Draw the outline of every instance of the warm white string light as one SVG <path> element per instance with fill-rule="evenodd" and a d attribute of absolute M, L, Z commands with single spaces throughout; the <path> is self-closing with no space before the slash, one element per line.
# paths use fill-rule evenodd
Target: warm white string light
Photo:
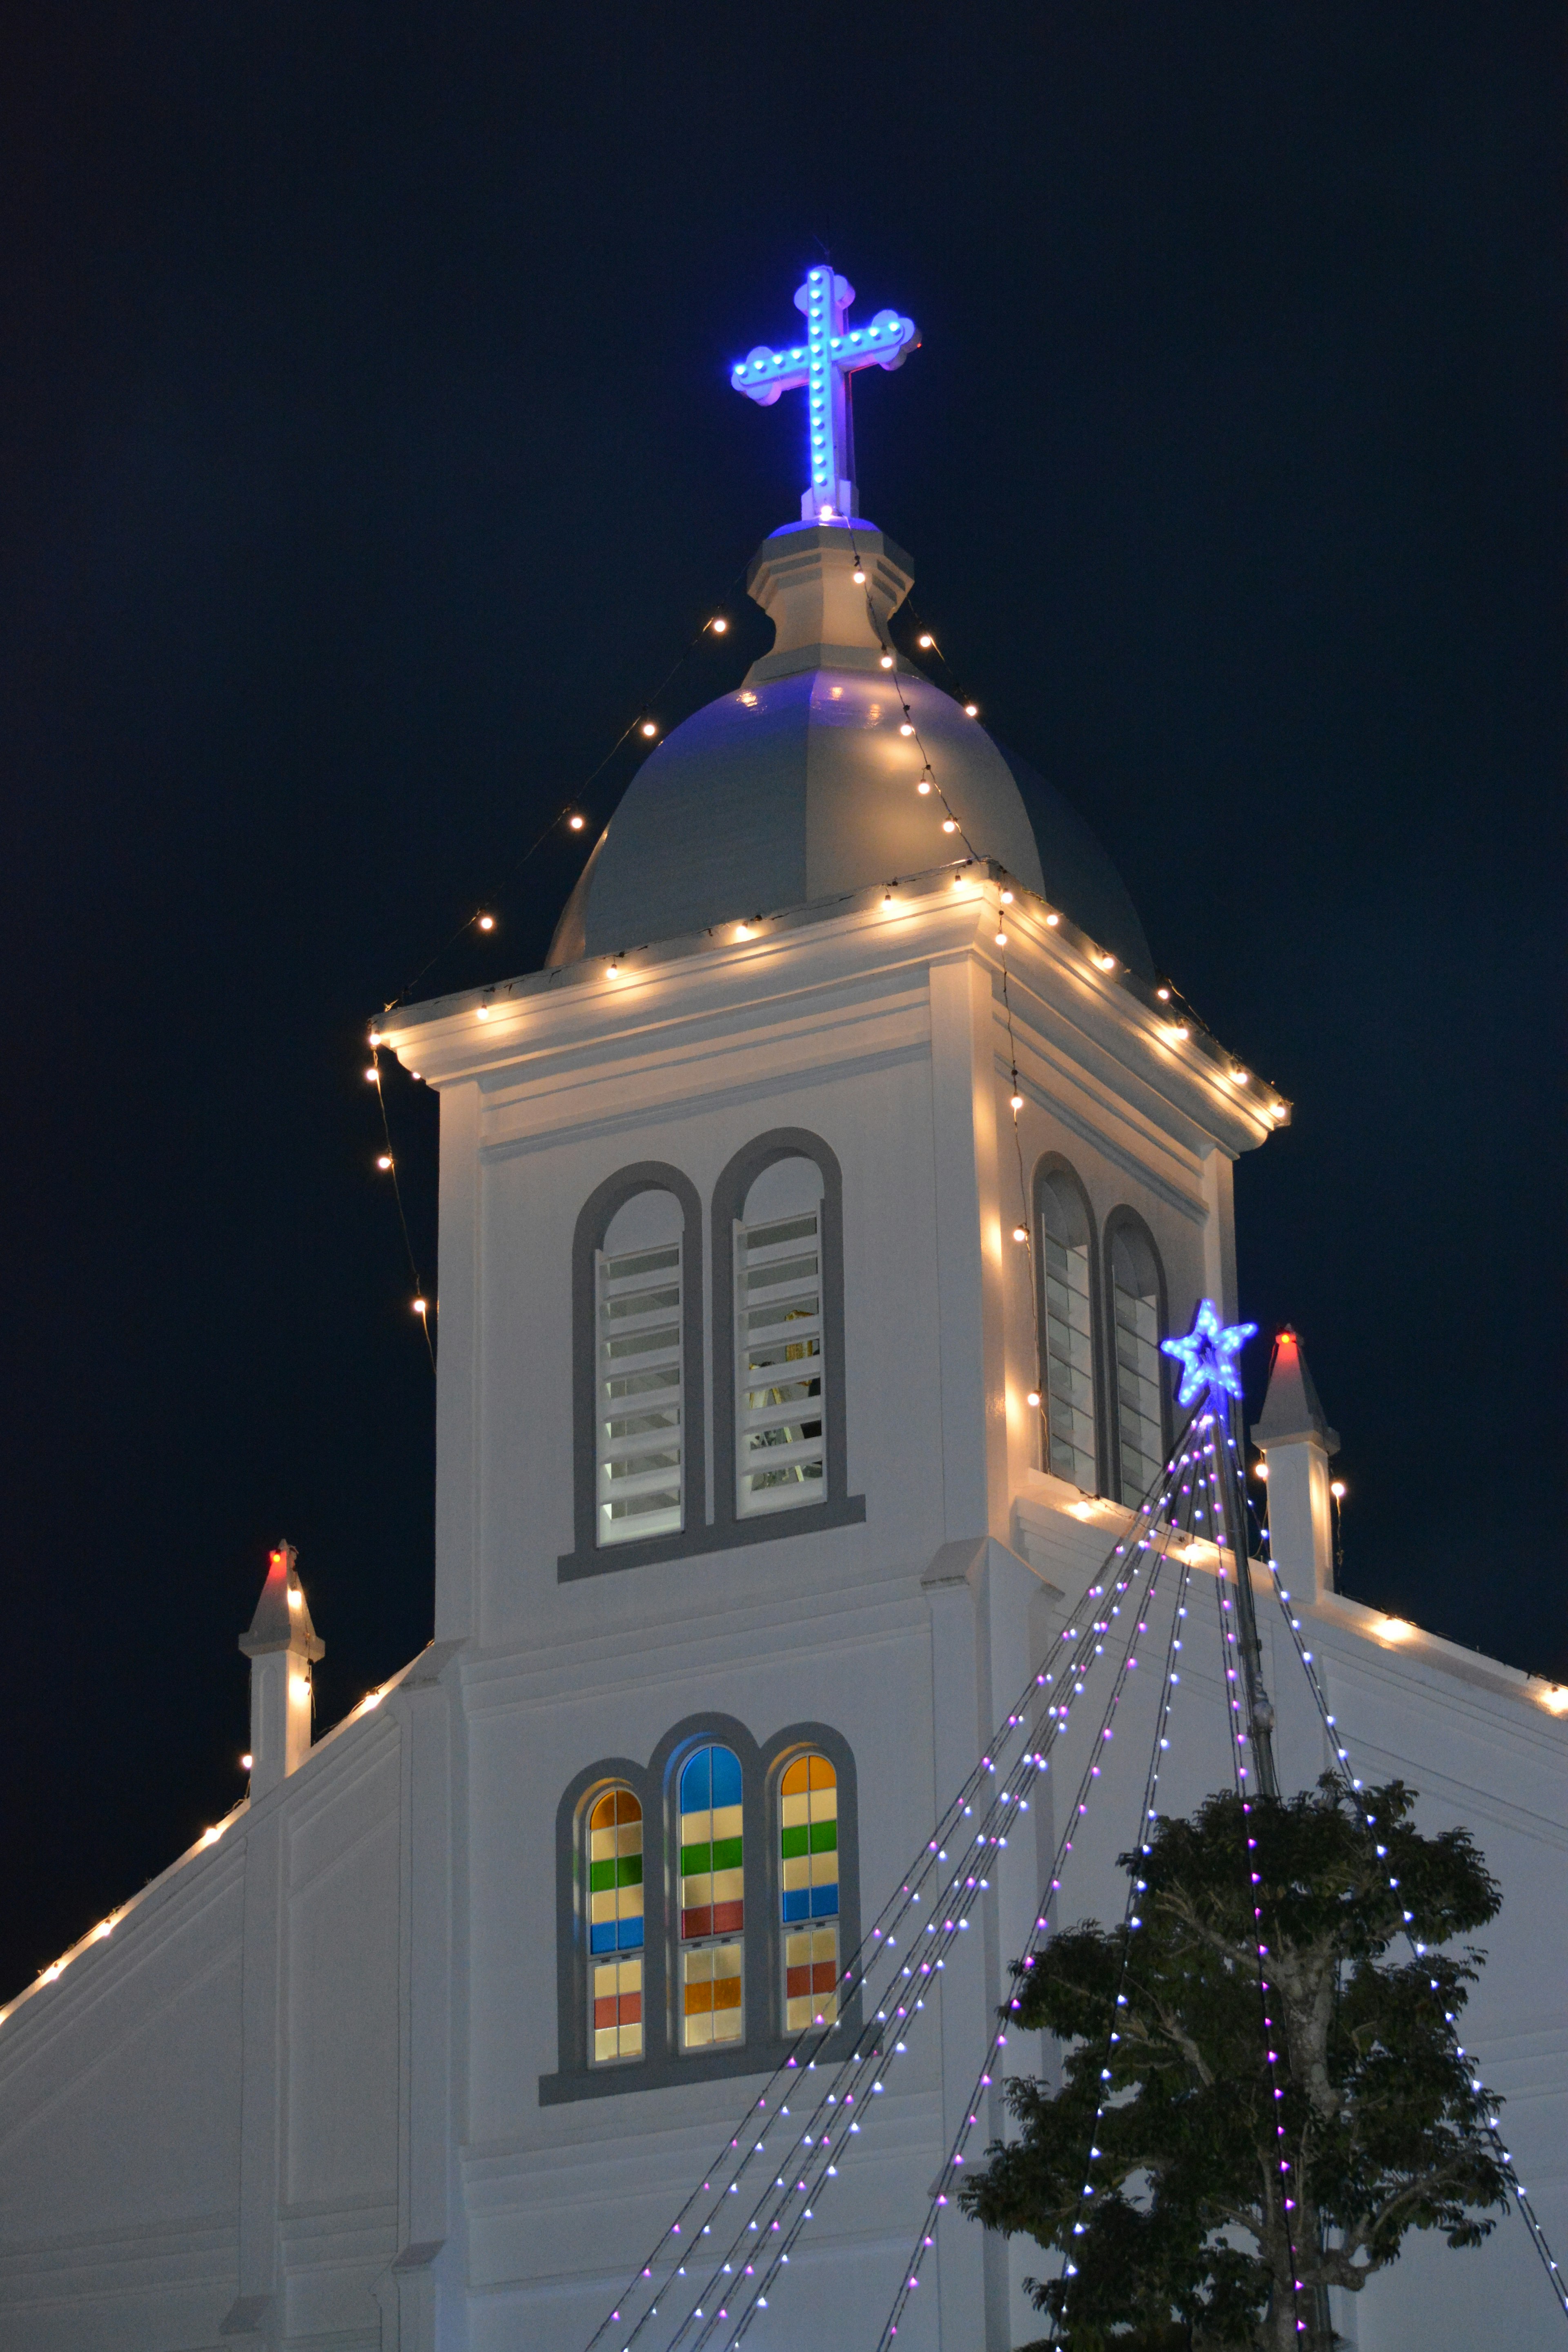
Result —
<path fill-rule="evenodd" d="M 1072 1701 L 1059 1707 L 1047 1697 L 1046 1717 L 1030 1728 L 1029 1705 L 1058 1682 L 1079 1697 L 1102 1648 L 1108 1621 L 1096 1621 L 1080 1633 L 1077 1625 L 1064 1629 L 1008 1715 L 895 1894 L 865 1937 L 843 1979 L 840 2012 L 852 1994 L 869 1989 L 868 1975 L 879 1963 L 890 1965 L 892 1983 L 927 1984 L 943 1964 L 945 1942 L 966 1928 L 968 1911 L 989 1882 L 984 1872 L 967 1868 L 963 1857 L 942 1882 L 939 1866 L 951 1860 L 946 1850 L 959 1824 L 973 1821 L 975 1796 L 989 1788 L 993 1794 L 970 1846 L 965 1830 L 965 1854 L 1004 1844 L 1013 1809 L 1026 1802 L 1026 1789 L 1037 1771 L 1047 1769 L 1046 1751 L 1066 1723 Z M 614 2328 L 622 2345 L 629 2348 L 657 2314 L 657 2297 L 686 2273 L 679 2242 L 691 2242 L 691 2216 L 710 2192 L 716 2198 L 705 2230 L 710 2230 L 726 2195 L 738 2193 L 739 2179 L 765 2148 L 742 2129 L 734 2136 L 700 2191 L 694 2191 L 590 2342 L 595 2347 Z M 1089 1588 L 1089 1601 L 1100 1599 L 1115 1559 L 1131 1561 L 1115 1590 L 1114 1612 L 1138 1572 L 1150 1572 L 1152 1534 L 1136 1535 L 1138 1527 L 1152 1527 L 1149 1505 L 1134 1517 L 1127 1539 L 1114 1546 L 1100 1581 Z M 786 2090 L 791 2073 L 816 2073 L 817 2058 L 808 2055 L 803 2069 L 798 2051 L 823 2043 L 825 2035 L 805 2034 L 751 2113 L 766 2114 L 782 2081 Z M 916 1936 L 931 1934 L 939 1918 L 944 1923 L 932 1958 L 900 1959 L 900 1940 L 913 1912 Z M 845 2077 L 853 2089 L 856 2076 L 884 2063 L 885 2053 L 876 2047 L 843 2062 L 835 2078 Z M 895 1995 L 879 2005 L 899 2014 L 907 2035 L 910 2018 L 923 2010 L 923 1994 L 914 1994 L 900 2006 Z M 628 2331 L 623 2307 L 646 2288 L 653 2300 Z M 760 2202 L 798 2193 L 780 2179 Z M 1004 1760 L 1020 1738 L 1031 1743 L 1009 1769 Z M 662 2285 L 654 2284 L 656 2267 L 668 2254 L 674 2259 Z M 722 2314 L 705 2313 L 705 2326 L 721 2325 L 728 2316 L 727 2304 Z M 749 2236 L 754 2213 L 743 2217 L 738 2238 Z M 837 2100 L 837 2091 L 819 2093 L 819 2105 Z M 713 2179 L 728 2171 L 735 2175 L 713 2190 Z M 710 2292 L 722 2294 L 721 2268 Z M 858 2134 L 858 2116 L 844 2137 Z M 1057 1654 L 1072 1644 L 1065 1663 Z"/>
<path fill-rule="evenodd" d="M 1114 1736 L 1113 1722 L 1131 1672 L 1137 1670 L 1138 1643 L 1145 1633 L 1176 1522 L 1163 1517 L 1173 1496 L 1164 1495 L 1152 1525 L 1158 1540 L 1140 1614 L 1127 1638 L 1120 1664 L 1073 1803 L 1038 1907 L 1035 1926 L 1017 1967 L 1020 1974 L 1033 1968 L 1050 1928 L 1050 1916 L 1068 1856 L 1103 1769 L 1096 1759 Z M 916 2241 L 879 2340 L 879 2352 L 889 2352 L 910 2294 L 917 2291 L 925 2252 L 931 2247 L 955 2171 L 963 2166 L 969 2134 L 976 2127 L 985 2094 L 993 2087 L 993 2068 L 1000 2072 L 995 2054 L 1007 2044 L 1005 2031 L 993 2036 L 946 2159 L 933 2188 L 923 2227 Z M 1177 1457 L 1173 1454 L 1160 1475 L 1159 1485 L 1173 1475 Z M 1131 1913 L 1136 1886 L 1130 1890 L 1127 1911 L 1132 1927 L 1141 1924 Z M 1095 1630 L 1103 1631 L 1121 1610 L 1117 1603 Z M 1014 2012 L 1020 2007 L 1021 1996 L 1015 1993 L 1009 2006 Z M 1115 1587 L 1119 1593 L 1127 1590 L 1125 1582 Z M 1166 1720 L 1163 1709 L 1157 1721 Z"/>
<path fill-rule="evenodd" d="M 1158 1818 L 1156 1802 L 1161 1756 L 1168 1751 L 1174 1695 L 1181 1679 L 1176 1661 L 1183 1652 L 1183 1630 L 1187 1617 L 1194 1549 L 1189 1542 L 1182 1550 L 1180 1574 L 1173 1612 L 1149 1766 L 1146 1775 L 1138 1836 L 1141 1853 L 1152 1852 L 1152 1825 Z M 1108 2023 L 1105 2062 L 1100 2071 L 1101 2087 L 1089 2129 L 1085 2168 L 1090 2175 L 1101 2153 L 1097 2142 L 1108 2096 L 1106 2086 L 1112 2078 L 1111 2055 L 1121 2038 L 1119 2011 L 1129 2005 L 1125 1987 L 1131 1936 L 1142 1927 L 1137 1913 L 1138 1898 L 1147 1888 L 1132 1869 L 1124 1906 L 1122 1945 Z M 1063 2252 L 1062 2284 L 1078 2273 L 1069 2247 Z M 1089 2225 L 1087 2218 L 1075 2222 L 1072 2236 L 1083 2235 Z M 1095 2192 L 1092 2179 L 1084 2184 L 1082 2198 L 1091 2200 Z M 1173 1480 L 1180 1465 L 1174 1456 L 1165 1471 Z"/>
<path fill-rule="evenodd" d="M 1306 1646 L 1301 1621 L 1295 1612 L 1290 1592 L 1283 1586 L 1266 1527 L 1263 1531 L 1267 1572 L 1321 1722 L 1342 1771 L 1351 1801 L 1369 1832 L 1376 1828 L 1375 1817 L 1368 1813 L 1362 1797 L 1363 1779 L 1352 1773 L 1349 1751 L 1341 1739 L 1336 1716 L 1331 1709 L 1312 1651 Z M 1495 2115 L 1483 2120 L 1494 2155 L 1513 2190 L 1517 2206 L 1563 2312 L 1568 2317 L 1568 2287 L 1524 2186 L 1520 2180 Z M 1458 2042 L 1453 2015 L 1445 2018 L 1456 2056 L 1464 2061 L 1472 2091 L 1488 2100 L 1491 2098 L 1471 2054 Z M 1403 1925 L 1414 1956 L 1424 1958 L 1426 1947 L 1414 1936 L 1414 1914 L 1401 1903 Z M 1388 1849 L 1373 1838 L 1379 1859 Z M 1390 1891 L 1398 1891 L 1396 1879 L 1389 1878 Z"/>
<path fill-rule="evenodd" d="M 1024 1790 L 1032 1787 L 1035 1772 L 1049 1769 L 1044 1748 L 1051 1745 L 1065 1726 L 1075 1698 L 1081 1696 L 1085 1687 L 1081 1676 L 1072 1684 L 1072 1697 L 1047 1707 L 1047 1717 L 1035 1727 L 1033 1749 L 1026 1749 L 1016 1770 L 1013 1787 L 1001 1790 L 996 1805 L 1005 1808 L 1010 1799 L 1019 1811 L 1027 1806 Z M 936 2191 L 920 2242 L 910 2259 L 910 2284 L 914 2284 L 924 2251 L 932 2242 L 937 2213 L 947 2203 L 945 2180 L 950 2179 L 953 2165 L 963 2165 L 963 2145 L 976 2121 L 981 2100 L 991 2084 L 996 2050 L 1006 2047 L 1006 2035 L 1004 2030 L 988 2042 L 986 2057 L 966 2111 L 967 2119 L 960 2134 L 960 2142 Z M 928 1925 L 927 1934 L 938 1934 L 937 1958 L 921 1963 L 922 1969 L 939 1967 L 955 1935 L 966 1927 L 969 1913 L 989 1884 L 985 1876 L 965 1875 L 963 1892 L 950 1900 L 956 1916 L 942 1917 L 940 1932 L 934 1921 Z M 797 2211 L 795 2221 L 775 2253 L 768 2274 L 760 2283 L 751 2305 L 730 2337 L 731 2347 L 739 2344 L 757 2309 L 766 2307 L 759 2288 L 771 2283 L 814 2209 L 809 2206 Z M 1101 1655 L 1111 1621 L 1121 1613 L 1121 1600 L 1129 1593 L 1134 1571 L 1131 1570 L 1108 1588 L 1114 1599 L 1100 1601 L 1107 1614 L 1094 1622 L 1089 1631 L 1094 1639 L 1094 1655 Z M 1129 1648 L 1124 1646 L 1121 1662 L 1094 1747 L 1094 1753 L 1103 1753 L 1100 1742 L 1113 1736 L 1109 1726 L 1119 1704 L 1129 1664 Z M 1081 1784 L 1073 1823 L 1087 1809 L 1088 1793 L 1102 1768 L 1092 1761 Z M 1142 1607 L 1146 1610 L 1153 1595 L 1163 1554 L 1163 1547 L 1150 1566 L 1148 1589 Z M 818 2158 L 819 2169 L 814 2181 L 796 2184 L 808 2196 L 819 2196 L 828 2176 Z M 901 2032 L 908 2032 L 913 2023 L 902 2007 L 896 2011 Z M 1147 1628 L 1144 1617 L 1128 1638 L 1134 1654 L 1139 1633 Z M 1108 1589 L 1102 1584 L 1090 1587 L 1089 1598 L 1099 1599 Z M 893 2056 L 904 2054 L 906 2046 L 901 2041 L 896 2042 Z M 693 2352 L 707 2339 L 707 2331 L 696 2339 Z M 1005 1846 L 1005 1834 L 992 1839 L 994 1844 Z M 907 1964 L 903 1972 L 907 1978 L 912 1972 Z M 1071 1838 L 1065 1842 L 1070 1852 Z"/>
<path fill-rule="evenodd" d="M 1132 1523 L 1132 1530 L 1140 1525 L 1150 1525 L 1151 1532 L 1136 1538 L 1131 1529 L 1128 1541 L 1115 1545 L 1109 1559 L 1124 1559 L 1131 1549 L 1134 1566 L 1110 1587 L 1116 1598 L 1100 1605 L 1108 1610 L 1107 1617 L 1096 1620 L 1081 1637 L 1073 1626 L 1060 1639 L 1080 1642 L 1080 1651 L 1073 1664 L 1063 1671 L 1062 1686 L 1069 1688 L 1073 1697 L 1082 1696 L 1086 1675 L 1093 1664 L 1087 1646 L 1092 1643 L 1092 1657 L 1101 1655 L 1111 1620 L 1121 1614 L 1121 1598 L 1129 1591 L 1139 1554 L 1150 1551 L 1154 1529 L 1148 1514 L 1164 1509 L 1168 1496 L 1156 1507 L 1147 1497 Z M 1026 1748 L 1014 1770 L 1011 1786 L 1003 1788 L 994 1800 L 991 1818 L 1010 1819 L 1005 1810 L 1010 1801 L 1021 1811 L 1027 1807 L 1024 1788 L 1031 1783 L 1034 1771 L 1048 1769 L 1048 1760 L 1042 1748 L 1052 1744 L 1058 1730 L 1065 1727 L 1073 1700 L 1047 1704 L 1047 1717 L 1034 1729 L 1035 1748 Z M 966 1927 L 968 1911 L 990 1882 L 983 1875 L 965 1874 L 962 1862 L 958 1872 L 936 1900 L 938 1917 L 945 1906 L 956 1908 L 958 1916 L 942 1918 L 940 1931 L 936 1916 L 926 1921 L 926 1935 L 941 1934 L 945 1944 Z M 814 2210 L 810 2204 L 795 2210 L 795 2218 L 784 2238 L 764 2277 L 752 2289 L 752 2300 L 731 2340 L 737 2345 L 757 2310 L 766 2308 L 766 2296 L 760 2291 L 776 2276 L 778 2266 L 787 2261 L 789 2250 Z M 731 2320 L 721 2280 L 730 2268 L 726 2265 L 715 2272 L 703 2294 L 720 2297 L 720 2307 L 707 2316 L 707 2323 L 690 2350 L 696 2352 L 708 2341 L 719 2324 Z M 836 2176 L 836 2168 L 829 2162 L 819 2172 L 814 2183 L 797 2179 L 794 2189 L 803 2194 L 820 2194 L 826 2179 Z M 913 2021 L 909 2006 L 889 2002 L 878 2010 L 879 2021 L 889 2021 L 889 2009 L 894 2010 L 902 2033 L 909 2032 Z M 773 2188 L 782 2198 L 782 2209 L 789 2208 L 791 2187 L 781 2176 Z M 934 1960 L 928 1958 L 921 1963 L 921 1974 L 928 1979 L 932 1967 L 940 1969 L 944 1963 L 941 1948 Z M 1110 1563 L 1100 1582 L 1090 1587 L 1086 1600 L 1099 1600 L 1105 1590 Z M 770 2233 L 784 2228 L 780 2211 L 775 2210 L 768 2225 Z M 1024 1720 L 1024 1701 L 1007 1719 L 1010 1727 Z M 990 1754 L 982 1759 L 982 1771 L 997 1770 L 997 1760 Z M 1043 1687 L 1052 1684 L 1051 1673 L 1037 1673 L 1035 1684 Z M 1100 1765 L 1091 1763 L 1086 1784 L 1100 1777 Z M 633 2331 L 626 2348 L 651 2315 L 650 2311 Z M 1145 1563 L 1152 1580 L 1158 1573 L 1158 1559 Z M 868 2063 L 881 2063 L 884 2053 L 874 2049 Z M 895 2043 L 894 2056 L 903 2054 L 907 2044 L 901 2039 Z M 913 1968 L 907 1962 L 900 1972 L 906 1980 L 913 1977 Z M 1005 1833 L 990 1838 L 993 1845 L 1005 1845 Z M 906 1885 L 904 1895 L 918 1902 L 919 1892 Z M 959 1875 L 963 1877 L 963 1894 L 954 1896 Z M 976 1843 L 983 1848 L 987 1841 L 984 1833 L 977 1833 Z M 756 2210 L 767 2210 L 767 2191 Z M 912 2003 L 916 2014 L 924 2005 L 917 1997 Z M 814 2145 L 809 2133 L 801 2141 L 805 2147 Z M 684 2324 L 671 2342 L 678 2342 L 689 2322 Z M 676 2274 L 685 2277 L 684 2265 L 677 2265 Z M 1116 1692 L 1112 1693 L 1111 1713 L 1119 1700 Z M 834 2095 L 828 2093 L 826 2105 L 831 2109 Z M 746 2224 L 749 2229 L 759 2226 L 754 2218 Z M 851 2134 L 858 2130 L 858 2124 L 850 2125 Z M 1102 1738 L 1110 1736 L 1102 1725 Z M 1122 1672 L 1127 1671 L 1124 1649 Z M 872 2084 L 873 2094 L 882 2086 Z M 819 2118 L 823 2104 L 819 2097 Z"/>

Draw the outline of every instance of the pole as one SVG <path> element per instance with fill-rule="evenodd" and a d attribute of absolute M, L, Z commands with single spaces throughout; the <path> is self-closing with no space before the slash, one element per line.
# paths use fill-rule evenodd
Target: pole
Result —
<path fill-rule="evenodd" d="M 1248 1736 L 1259 1794 L 1276 1800 L 1280 1792 L 1272 1745 L 1275 1714 L 1263 1682 L 1261 1651 L 1250 1573 L 1239 1441 L 1239 1411 L 1213 1386 L 1210 1391 L 1218 1480 L 1226 1540 L 1234 1562 L 1238 1632 Z"/>

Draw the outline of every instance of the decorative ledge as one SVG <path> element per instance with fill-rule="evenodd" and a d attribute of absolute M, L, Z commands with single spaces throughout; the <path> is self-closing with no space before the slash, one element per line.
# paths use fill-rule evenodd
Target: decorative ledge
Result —
<path fill-rule="evenodd" d="M 672 1562 L 752 1546 L 760 1542 L 862 1524 L 867 1517 L 864 1496 L 850 1496 L 841 1499 L 721 1525 L 712 1523 L 689 1531 L 588 1551 L 574 1551 L 558 1558 L 558 1581 L 564 1582 L 649 1565 Z"/>

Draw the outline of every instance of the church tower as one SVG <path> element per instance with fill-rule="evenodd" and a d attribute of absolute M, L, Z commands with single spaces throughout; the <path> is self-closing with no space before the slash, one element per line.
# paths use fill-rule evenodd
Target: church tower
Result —
<path fill-rule="evenodd" d="M 1289 1114 L 1163 984 L 1115 867 L 1065 803 L 892 646 L 911 561 L 857 510 L 848 388 L 858 367 L 900 364 L 919 337 L 896 310 L 854 327 L 847 282 L 814 268 L 798 293 L 800 342 L 753 350 L 732 378 L 752 399 L 803 393 L 808 452 L 802 512 L 763 543 L 748 583 L 775 636 L 742 684 L 678 728 L 646 762 L 589 859 L 541 973 L 384 1014 L 374 1038 L 439 1094 L 441 1174 L 435 1640 L 327 1732 L 312 1738 L 310 1667 L 322 1650 L 291 1548 L 277 1546 L 249 1633 L 254 1751 L 248 1796 L 0 2010 L 0 2343 L 54 2352 L 728 2352 L 741 2300 L 752 2352 L 1009 2352 L 1042 2333 L 1026 2283 L 1050 2266 L 1033 2242 L 988 2236 L 956 2210 L 957 2168 L 1006 2132 L 1006 2077 L 1051 2075 L 1056 2044 L 1010 2030 L 1008 1966 L 1047 1932 L 1131 1908 L 1118 1853 L 1232 1778 L 1236 1666 L 1228 1586 L 1194 1454 L 1176 1455 L 1185 1540 L 1152 1549 L 1136 1507 L 1171 1457 L 1173 1397 L 1160 1348 L 1208 1300 L 1235 1326 L 1231 1167 Z M 1542 2213 L 1568 2215 L 1561 2003 L 1542 1957 L 1563 1943 L 1565 1695 L 1336 1591 L 1331 1430 L 1294 1332 L 1284 1332 L 1259 1419 L 1275 1565 L 1253 1562 L 1261 1676 L 1282 1789 L 1309 1788 L 1329 1764 L 1421 1790 L 1423 1825 L 1473 1827 L 1506 1895 L 1467 2027 Z M 1331 2315 L 1359 2352 L 1430 2352 L 1546 2340 L 1522 2225 L 1453 2256 L 1430 2233 Z"/>
<path fill-rule="evenodd" d="M 1232 1305 L 1231 1162 L 1287 1115 L 1284 1104 L 1173 1012 L 1115 869 L 1066 804 L 892 647 L 886 626 L 912 585 L 910 559 L 853 509 L 843 417 L 820 500 L 763 543 L 747 582 L 776 635 L 741 685 L 679 727 L 647 761 L 592 854 L 542 973 L 386 1015 L 384 1044 L 441 1096 L 437 1641 L 463 1648 L 468 2003 L 486 2063 L 468 2078 L 467 2137 L 495 2154 L 468 2218 L 476 2241 L 535 2279 L 515 2341 L 574 2346 L 655 2220 L 658 2182 L 691 2171 L 747 2082 L 768 2076 L 802 2027 L 835 2014 L 835 1980 L 887 1878 L 964 1771 L 1065 1592 L 1081 1592 L 1120 1503 L 1142 1495 L 1170 1437 L 1158 1343 L 1206 1295 Z M 1035 1896 L 1033 1853 L 944 1979 L 942 2042 L 910 2078 L 826 2253 L 792 2283 L 790 2342 L 872 2341 L 896 2234 L 926 2191 Z M 942 2249 L 935 2342 L 1008 2347 L 1030 2327 L 1004 2251 L 966 2229 Z M 850 338 L 841 278 L 818 341 Z M 816 400 L 812 350 L 775 356 Z M 886 312 L 868 331 L 907 349 L 914 329 Z"/>

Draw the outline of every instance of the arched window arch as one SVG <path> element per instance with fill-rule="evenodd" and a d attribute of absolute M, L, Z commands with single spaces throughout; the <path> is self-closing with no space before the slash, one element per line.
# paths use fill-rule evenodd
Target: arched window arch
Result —
<path fill-rule="evenodd" d="M 845 1404 L 842 1179 L 837 1157 L 821 1139 L 805 1130 L 780 1129 L 758 1138 L 733 1157 L 717 1181 L 713 1200 L 715 1538 L 726 1542 L 753 1540 L 810 1525 L 839 1525 L 864 1518 L 864 1498 L 848 1496 Z"/>
<path fill-rule="evenodd" d="M 1038 1300 L 1042 1383 L 1047 1420 L 1046 1468 L 1090 1494 L 1100 1489 L 1095 1298 L 1094 1230 L 1088 1195 L 1068 1162 L 1053 1156 L 1040 1162 L 1036 1177 Z"/>
<path fill-rule="evenodd" d="M 595 2066 L 640 2058 L 644 2053 L 644 1815 L 641 1802 L 629 1788 L 615 1785 L 599 1795 L 586 1810 L 585 1874 L 588 1894 L 590 2060 Z"/>
<path fill-rule="evenodd" d="M 1155 1480 L 1164 1461 L 1168 1442 L 1163 1360 L 1159 1346 L 1167 1328 L 1165 1282 L 1159 1253 L 1147 1228 L 1132 1211 L 1122 1207 L 1108 1219 L 1105 1249 L 1115 1386 L 1112 1418 L 1118 1498 L 1128 1506 L 1137 1505 Z"/>
<path fill-rule="evenodd" d="M 843 1956 L 858 1950 L 860 1937 L 857 1763 L 851 1746 L 830 1723 L 796 1720 L 760 1745 L 738 1718 L 708 1710 L 671 1726 L 646 1762 L 625 1756 L 605 1758 L 577 1772 L 561 1792 L 556 1811 L 557 2070 L 537 2078 L 542 2105 L 773 2071 L 789 2061 L 800 2026 L 786 2029 L 791 2000 L 808 2000 L 847 2048 L 862 2024 L 859 1991 L 842 1983 Z M 827 2008 L 826 1938 L 819 1957 L 790 1955 L 789 1937 L 835 1929 L 837 2021 Z M 595 1985 L 595 1969 L 640 1959 L 640 2019 L 619 2007 L 637 1988 Z M 636 1914 L 619 1864 L 641 1860 L 642 1948 L 619 1940 Z M 622 2042 L 600 2055 L 599 2032 L 621 2034 L 640 2024 L 641 2053 Z M 599 1811 L 605 1798 L 623 1792 L 638 1805 L 640 1823 L 616 1806 L 614 1821 Z M 805 1830 L 804 1855 L 784 1848 L 784 1828 Z M 616 1885 L 593 1883 L 594 1864 L 616 1864 Z M 595 1832 L 617 1832 L 616 1853 L 594 1850 Z M 637 1856 L 624 1832 L 640 1825 L 645 1851 Z M 805 1966 L 813 1975 L 791 1990 L 789 1969 Z M 815 1759 L 803 1791 L 792 1771 Z M 726 1947 L 739 1947 L 739 1974 L 724 1956 Z M 615 1999 L 616 2012 L 596 2011 L 596 2000 Z M 785 1815 L 785 1798 L 807 1800 Z M 617 1937 L 614 1952 L 604 1947 L 607 1929 Z M 619 1896 L 610 1911 L 595 1897 Z"/>
<path fill-rule="evenodd" d="M 744 1981 L 745 1876 L 743 1783 L 740 1759 L 730 1747 L 711 1743 L 696 1748 L 682 1764 L 678 1778 L 678 1854 L 680 1963 L 679 1979 L 679 2048 L 691 2052 L 739 2042 L 745 2038 Z"/>
<path fill-rule="evenodd" d="M 779 1780 L 778 1796 L 784 2014 L 785 2032 L 794 2035 L 816 2025 L 829 2026 L 837 2020 L 839 1963 L 838 1775 L 828 1757 L 809 1750 L 788 1761 Z"/>
<path fill-rule="evenodd" d="M 706 1505 L 700 1202 L 688 1178 L 664 1163 L 644 1162 L 624 1169 L 598 1187 L 579 1214 L 574 1243 L 573 1294 L 574 1549 L 559 1563 L 562 1577 L 581 1576 L 676 1556 L 704 1520 Z"/>

